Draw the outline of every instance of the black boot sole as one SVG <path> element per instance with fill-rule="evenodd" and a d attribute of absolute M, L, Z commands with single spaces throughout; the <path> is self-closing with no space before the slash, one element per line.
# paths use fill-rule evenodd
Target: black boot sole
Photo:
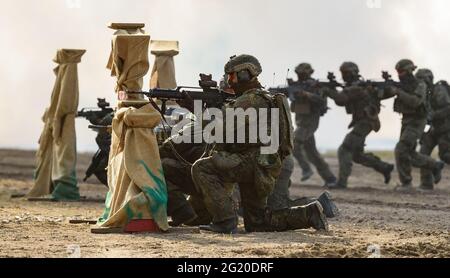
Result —
<path fill-rule="evenodd" d="M 329 227 L 328 222 L 324 213 L 323 212 L 323 208 L 319 202 L 315 202 L 317 203 L 315 204 L 317 208 L 321 213 L 319 213 L 320 219 L 323 224 L 324 227 L 319 229 L 315 228 L 319 231 L 324 231 L 328 232 L 329 231 Z"/>
<path fill-rule="evenodd" d="M 325 214 L 327 218 L 332 218 L 336 217 L 340 215 L 340 212 L 335 203 L 333 202 L 331 194 L 328 192 L 324 192 L 318 199 L 319 203 L 321 204 Z"/>

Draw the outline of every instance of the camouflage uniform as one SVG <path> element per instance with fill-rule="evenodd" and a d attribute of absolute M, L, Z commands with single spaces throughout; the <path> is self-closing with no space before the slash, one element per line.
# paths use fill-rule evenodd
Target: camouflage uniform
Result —
<path fill-rule="evenodd" d="M 299 163 L 303 171 L 304 178 L 301 180 L 307 180 L 312 173 L 308 161 L 316 167 L 319 174 L 325 182 L 327 184 L 336 182 L 336 178 L 331 171 L 328 165 L 317 150 L 316 143 L 314 135 L 319 126 L 320 118 L 327 112 L 327 98 L 322 89 L 315 85 L 318 82 L 310 77 L 314 71 L 309 64 L 303 63 L 295 68 L 300 80 L 291 84 L 289 94 L 292 101 L 291 111 L 296 113 L 296 118 L 297 128 L 295 132 L 294 150 L 293 154 Z M 299 85 L 297 88 L 301 87 L 303 91 L 297 90 L 295 85 Z M 306 152 L 307 159 L 303 156 Z"/>
<path fill-rule="evenodd" d="M 324 210 L 324 214 L 329 218 L 333 218 L 339 215 L 339 210 L 334 202 L 330 193 L 325 191 L 318 198 L 314 198 L 304 197 L 295 199 L 291 199 L 289 191 L 291 184 L 290 178 L 293 172 L 294 168 L 294 159 L 292 154 L 284 159 L 282 164 L 281 173 L 275 184 L 274 188 L 272 192 L 269 196 L 267 203 L 268 208 L 272 210 L 280 210 L 291 207 L 305 206 L 317 201 L 321 204 Z"/>
<path fill-rule="evenodd" d="M 183 132 L 189 132 L 195 123 L 193 122 L 183 128 L 179 135 L 176 135 L 163 143 L 160 149 L 160 154 L 165 175 L 168 191 L 168 214 L 172 219 L 171 226 L 178 226 L 182 224 L 193 226 L 203 225 L 211 223 L 212 217 L 206 208 L 203 199 L 196 189 L 192 179 L 191 171 L 192 163 L 199 159 L 206 153 L 210 153 L 210 148 L 204 144 L 178 144 L 170 143 L 178 136 L 182 136 Z M 292 154 L 286 158 L 283 162 L 281 174 L 276 183 L 273 191 L 270 195 L 267 206 L 272 210 L 279 210 L 294 206 L 306 206 L 319 199 L 303 197 L 292 201 L 289 197 L 290 178 L 292 174 L 294 166 Z M 326 217 L 332 217 L 337 214 L 337 209 L 329 196 L 322 203 L 326 212 L 330 212 Z M 236 195 L 231 195 L 235 209 L 239 207 L 240 199 L 239 192 L 235 190 L 231 183 L 226 186 L 227 195 L 230 192 L 239 193 Z M 176 156 L 174 151 L 183 158 Z M 186 195 L 190 196 L 186 200 Z"/>
<path fill-rule="evenodd" d="M 222 150 L 209 157 L 200 160 L 195 163 L 192 169 L 193 179 L 198 189 L 204 197 L 205 204 L 213 218 L 213 223 L 219 223 L 236 218 L 235 208 L 233 204 L 232 198 L 225 188 L 225 184 L 239 184 L 242 205 L 244 209 L 244 220 L 247 231 L 253 231 L 258 228 L 261 229 L 265 226 L 264 219 L 267 197 L 272 190 L 273 186 L 281 168 L 281 162 L 278 154 L 266 155 L 260 155 L 260 149 L 261 145 L 243 144 L 223 145 Z M 258 108 L 271 108 L 265 98 L 261 95 L 265 93 L 257 88 L 244 93 L 231 107 L 234 108 L 242 108 L 245 110 L 250 107 Z"/>
<path fill-rule="evenodd" d="M 196 189 L 192 179 L 191 168 L 193 163 L 204 155 L 210 153 L 211 146 L 201 143 L 186 143 L 174 144 L 177 138 L 187 132 L 193 134 L 195 133 L 194 126 L 197 124 L 193 121 L 182 128 L 179 134 L 175 135 L 167 140 L 161 145 L 159 150 L 166 181 L 168 193 L 168 206 L 167 208 L 168 214 L 172 219 L 171 226 L 178 226 L 182 224 L 192 225 L 207 224 L 211 222 L 211 217 L 205 207 L 203 200 Z M 189 194 L 189 200 L 185 197 Z"/>
<path fill-rule="evenodd" d="M 271 209 L 276 210 L 285 208 L 289 207 L 302 206 L 307 205 L 317 200 L 318 199 L 305 197 L 293 200 L 290 197 L 289 188 L 290 190 L 291 182 L 290 177 L 292 176 L 294 168 L 294 159 L 292 154 L 284 159 L 282 164 L 280 176 L 278 178 L 276 182 L 273 190 L 269 196 L 267 202 L 267 206 Z"/>
<path fill-rule="evenodd" d="M 212 215 L 212 225 L 199 228 L 224 233 L 234 232 L 237 226 L 236 209 L 233 205 L 232 197 L 226 189 L 227 184 L 238 184 L 244 213 L 244 224 L 247 232 L 270 231 L 281 231 L 292 229 L 308 228 L 312 226 L 318 227 L 313 221 L 319 220 L 324 229 L 326 224 L 321 206 L 316 204 L 310 206 L 293 209 L 289 208 L 273 211 L 266 209 L 268 195 L 272 192 L 276 180 L 280 173 L 281 167 L 281 160 L 278 153 L 270 154 L 261 154 L 262 145 L 258 135 L 257 143 L 250 143 L 247 137 L 245 143 L 225 144 L 218 146 L 218 151 L 209 157 L 198 160 L 192 167 L 192 176 L 197 189 L 201 194 L 208 212 Z M 234 89 L 240 96 L 228 108 L 241 108 L 245 110 L 252 108 L 256 110 L 258 117 L 260 109 L 271 109 L 271 104 L 268 100 L 268 93 L 260 89 L 260 85 L 256 78 L 261 72 L 261 68 L 256 58 L 246 55 L 241 55 L 231 59 L 224 68 L 227 74 L 235 73 L 239 76 L 249 76 L 248 80 L 240 82 L 240 90 Z M 249 123 L 246 119 L 244 129 L 249 131 Z M 224 124 L 228 121 L 236 121 L 225 117 Z M 267 125 L 270 130 L 270 117 Z M 241 73 L 244 69 L 248 73 Z"/>
<path fill-rule="evenodd" d="M 269 196 L 267 202 L 267 206 L 273 209 L 277 209 L 289 207 L 291 206 L 291 201 L 290 197 L 289 190 L 291 183 L 290 179 L 293 173 L 294 169 L 294 160 L 292 154 L 284 159 L 282 164 L 281 171 L 280 175 L 277 180 L 273 190 Z"/>
<path fill-rule="evenodd" d="M 393 165 L 386 163 L 372 153 L 365 153 L 364 150 L 366 137 L 373 131 L 378 132 L 380 129 L 380 122 L 378 116 L 380 109 L 380 100 L 392 96 L 386 96 L 381 92 L 375 91 L 365 86 L 359 79 L 359 69 L 355 63 L 347 62 L 342 65 L 341 70 L 345 79 L 345 75 L 349 70 L 352 74 L 353 80 L 346 81 L 346 86 L 340 94 L 336 91 L 328 90 L 328 94 L 335 102 L 338 106 L 345 106 L 347 113 L 352 115 L 352 121 L 348 127 L 353 129 L 345 138 L 338 150 L 339 168 L 339 178 L 336 187 L 347 187 L 348 179 L 352 171 L 352 162 L 354 162 L 373 169 L 378 172 L 384 175 L 386 183 L 389 183 L 391 173 L 393 169 Z"/>
<path fill-rule="evenodd" d="M 434 85 L 431 71 L 427 70 L 419 70 L 415 77 L 421 79 L 421 73 L 428 73 L 430 80 L 424 80 L 430 88 L 429 101 L 429 121 L 431 128 L 428 132 L 423 135 L 421 142 L 421 147 L 420 152 L 421 154 L 430 156 L 435 147 L 439 146 L 439 156 L 441 160 L 450 165 L 450 88 L 446 81 L 441 81 Z M 421 188 L 425 190 L 431 190 L 434 186 L 434 179 L 432 171 L 425 169 L 421 169 Z"/>
<path fill-rule="evenodd" d="M 423 81 L 416 79 L 412 73 L 416 68 L 411 60 L 401 60 L 396 67 L 399 72 L 407 72 L 400 76 L 401 84 L 401 88 L 396 88 L 392 87 L 387 89 L 397 95 L 394 105 L 394 111 L 402 114 L 402 126 L 400 139 L 395 149 L 396 163 L 402 188 L 409 189 L 412 185 L 411 166 L 434 171 L 436 175 L 440 175 L 441 165 L 427 155 L 421 154 L 416 151 L 417 143 L 422 137 L 427 121 L 426 104 L 427 86 Z"/>

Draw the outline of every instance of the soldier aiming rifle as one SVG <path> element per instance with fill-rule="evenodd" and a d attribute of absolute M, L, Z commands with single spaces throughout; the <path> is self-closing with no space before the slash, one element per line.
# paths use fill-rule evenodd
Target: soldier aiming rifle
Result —
<path fill-rule="evenodd" d="M 91 163 L 86 172 L 85 178 L 82 180 L 85 181 L 94 174 L 101 183 L 107 186 L 107 175 L 106 168 L 108 163 L 111 141 L 111 135 L 110 128 L 114 114 L 113 108 L 111 108 L 109 103 L 104 99 L 98 98 L 97 108 L 84 108 L 77 113 L 77 117 L 82 117 L 88 120 L 92 124 L 88 127 L 96 132 L 97 132 L 96 142 L 99 148 L 92 159 Z"/>

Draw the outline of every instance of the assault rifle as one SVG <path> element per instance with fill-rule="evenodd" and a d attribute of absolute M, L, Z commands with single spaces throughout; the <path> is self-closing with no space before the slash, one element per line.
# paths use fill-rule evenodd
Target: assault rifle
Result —
<path fill-rule="evenodd" d="M 195 87 L 181 86 L 174 89 L 163 89 L 157 88 L 149 90 L 148 92 L 144 91 L 137 92 L 129 91 L 125 92 L 128 94 L 143 95 L 150 99 L 159 99 L 162 103 L 161 109 L 164 114 L 167 109 L 167 102 L 172 101 L 183 102 L 183 100 L 202 100 L 205 109 L 210 107 L 221 108 L 226 103 L 231 101 L 236 98 L 236 95 L 224 91 L 218 88 L 217 82 L 212 80 L 212 75 L 200 74 L 199 87 Z"/>
<path fill-rule="evenodd" d="M 274 88 L 274 87 L 267 89 L 271 93 L 281 93 L 287 96 L 290 100 L 295 100 L 297 94 L 306 91 L 308 91 L 319 88 L 329 88 L 335 90 L 336 88 L 340 88 L 345 87 L 337 81 L 334 72 L 329 72 L 327 76 L 328 81 L 310 80 L 303 82 L 295 82 L 291 79 L 288 79 L 288 87 L 278 87 Z"/>
<path fill-rule="evenodd" d="M 108 115 L 114 113 L 114 109 L 110 107 L 110 103 L 108 103 L 105 99 L 99 98 L 97 100 L 97 104 L 98 108 L 84 108 L 77 112 L 77 117 L 82 117 L 86 119 L 94 125 L 99 125 L 103 118 Z"/>
<path fill-rule="evenodd" d="M 378 89 L 383 90 L 388 87 L 399 87 L 401 86 L 400 82 L 395 81 L 393 80 L 391 75 L 386 71 L 382 71 L 382 77 L 384 81 L 376 81 L 366 80 L 361 82 L 360 84 L 363 86 L 368 86 L 373 87 Z"/>

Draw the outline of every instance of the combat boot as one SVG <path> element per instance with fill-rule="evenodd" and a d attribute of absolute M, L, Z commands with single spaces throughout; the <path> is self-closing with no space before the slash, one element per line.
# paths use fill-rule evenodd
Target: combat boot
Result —
<path fill-rule="evenodd" d="M 389 165 L 383 172 L 384 178 L 384 182 L 385 184 L 389 184 L 391 180 L 391 175 L 394 169 L 394 165 L 390 164 Z"/>
<path fill-rule="evenodd" d="M 237 216 L 236 218 L 232 218 L 224 221 L 222 222 L 212 223 L 208 225 L 200 225 L 199 228 L 201 230 L 217 233 L 222 234 L 236 234 L 237 232 L 237 227 L 238 221 Z"/>
<path fill-rule="evenodd" d="M 324 187 L 327 187 L 325 188 L 336 186 L 337 180 L 335 177 L 333 177 L 327 180 L 326 181 L 324 185 Z"/>
<path fill-rule="evenodd" d="M 323 209 L 321 205 L 318 201 L 316 201 L 306 206 L 293 207 L 287 210 L 286 221 L 286 230 L 291 230 L 313 228 L 322 231 L 328 231 L 328 223 L 325 214 L 323 213 Z"/>
<path fill-rule="evenodd" d="M 425 185 L 421 184 L 418 189 L 419 192 L 424 192 L 422 193 L 430 192 L 434 190 L 434 186 L 433 185 L 429 186 L 430 185 Z"/>
<path fill-rule="evenodd" d="M 173 212 L 171 216 L 172 220 L 169 224 L 170 226 L 175 227 L 181 226 L 182 224 L 186 224 L 191 222 L 198 218 L 193 208 L 189 205 L 187 205 L 177 209 Z"/>
<path fill-rule="evenodd" d="M 339 216 L 339 210 L 334 202 L 333 202 L 331 194 L 328 192 L 326 191 L 320 195 L 318 199 L 319 204 L 320 203 L 327 218 L 333 218 Z"/>
<path fill-rule="evenodd" d="M 307 169 L 309 170 L 303 172 L 301 180 L 303 182 L 309 180 L 314 174 L 314 173 L 311 169 Z"/>
<path fill-rule="evenodd" d="M 345 181 L 339 179 L 336 183 L 327 185 L 327 188 L 332 189 L 346 189 L 347 187 L 347 182 L 343 182 Z"/>
<path fill-rule="evenodd" d="M 308 211 L 309 220 L 308 223 L 315 229 L 319 231 L 327 231 L 329 230 L 328 225 L 325 214 L 324 214 L 322 205 L 317 201 L 305 207 L 309 210 Z"/>
<path fill-rule="evenodd" d="M 409 192 L 413 191 L 413 186 L 411 182 L 404 184 L 400 184 L 396 186 L 394 190 L 400 192 Z"/>
<path fill-rule="evenodd" d="M 199 216 L 197 217 L 191 221 L 190 221 L 183 223 L 183 224 L 187 226 L 194 227 L 202 225 L 209 225 L 210 222 L 211 224 L 211 218 L 209 217 L 203 217 Z"/>
<path fill-rule="evenodd" d="M 442 170 L 444 169 L 445 165 L 445 163 L 441 161 L 438 161 L 434 169 L 433 170 L 434 183 L 437 184 L 441 181 L 442 177 Z"/>
<path fill-rule="evenodd" d="M 278 210 L 271 211 L 269 208 L 266 212 L 265 218 L 266 228 L 263 230 L 266 232 L 270 231 L 285 232 L 283 231 L 313 228 L 317 230 L 328 230 L 328 224 L 325 216 L 323 212 L 323 208 L 318 201 L 316 201 L 306 206 L 300 206 Z"/>

